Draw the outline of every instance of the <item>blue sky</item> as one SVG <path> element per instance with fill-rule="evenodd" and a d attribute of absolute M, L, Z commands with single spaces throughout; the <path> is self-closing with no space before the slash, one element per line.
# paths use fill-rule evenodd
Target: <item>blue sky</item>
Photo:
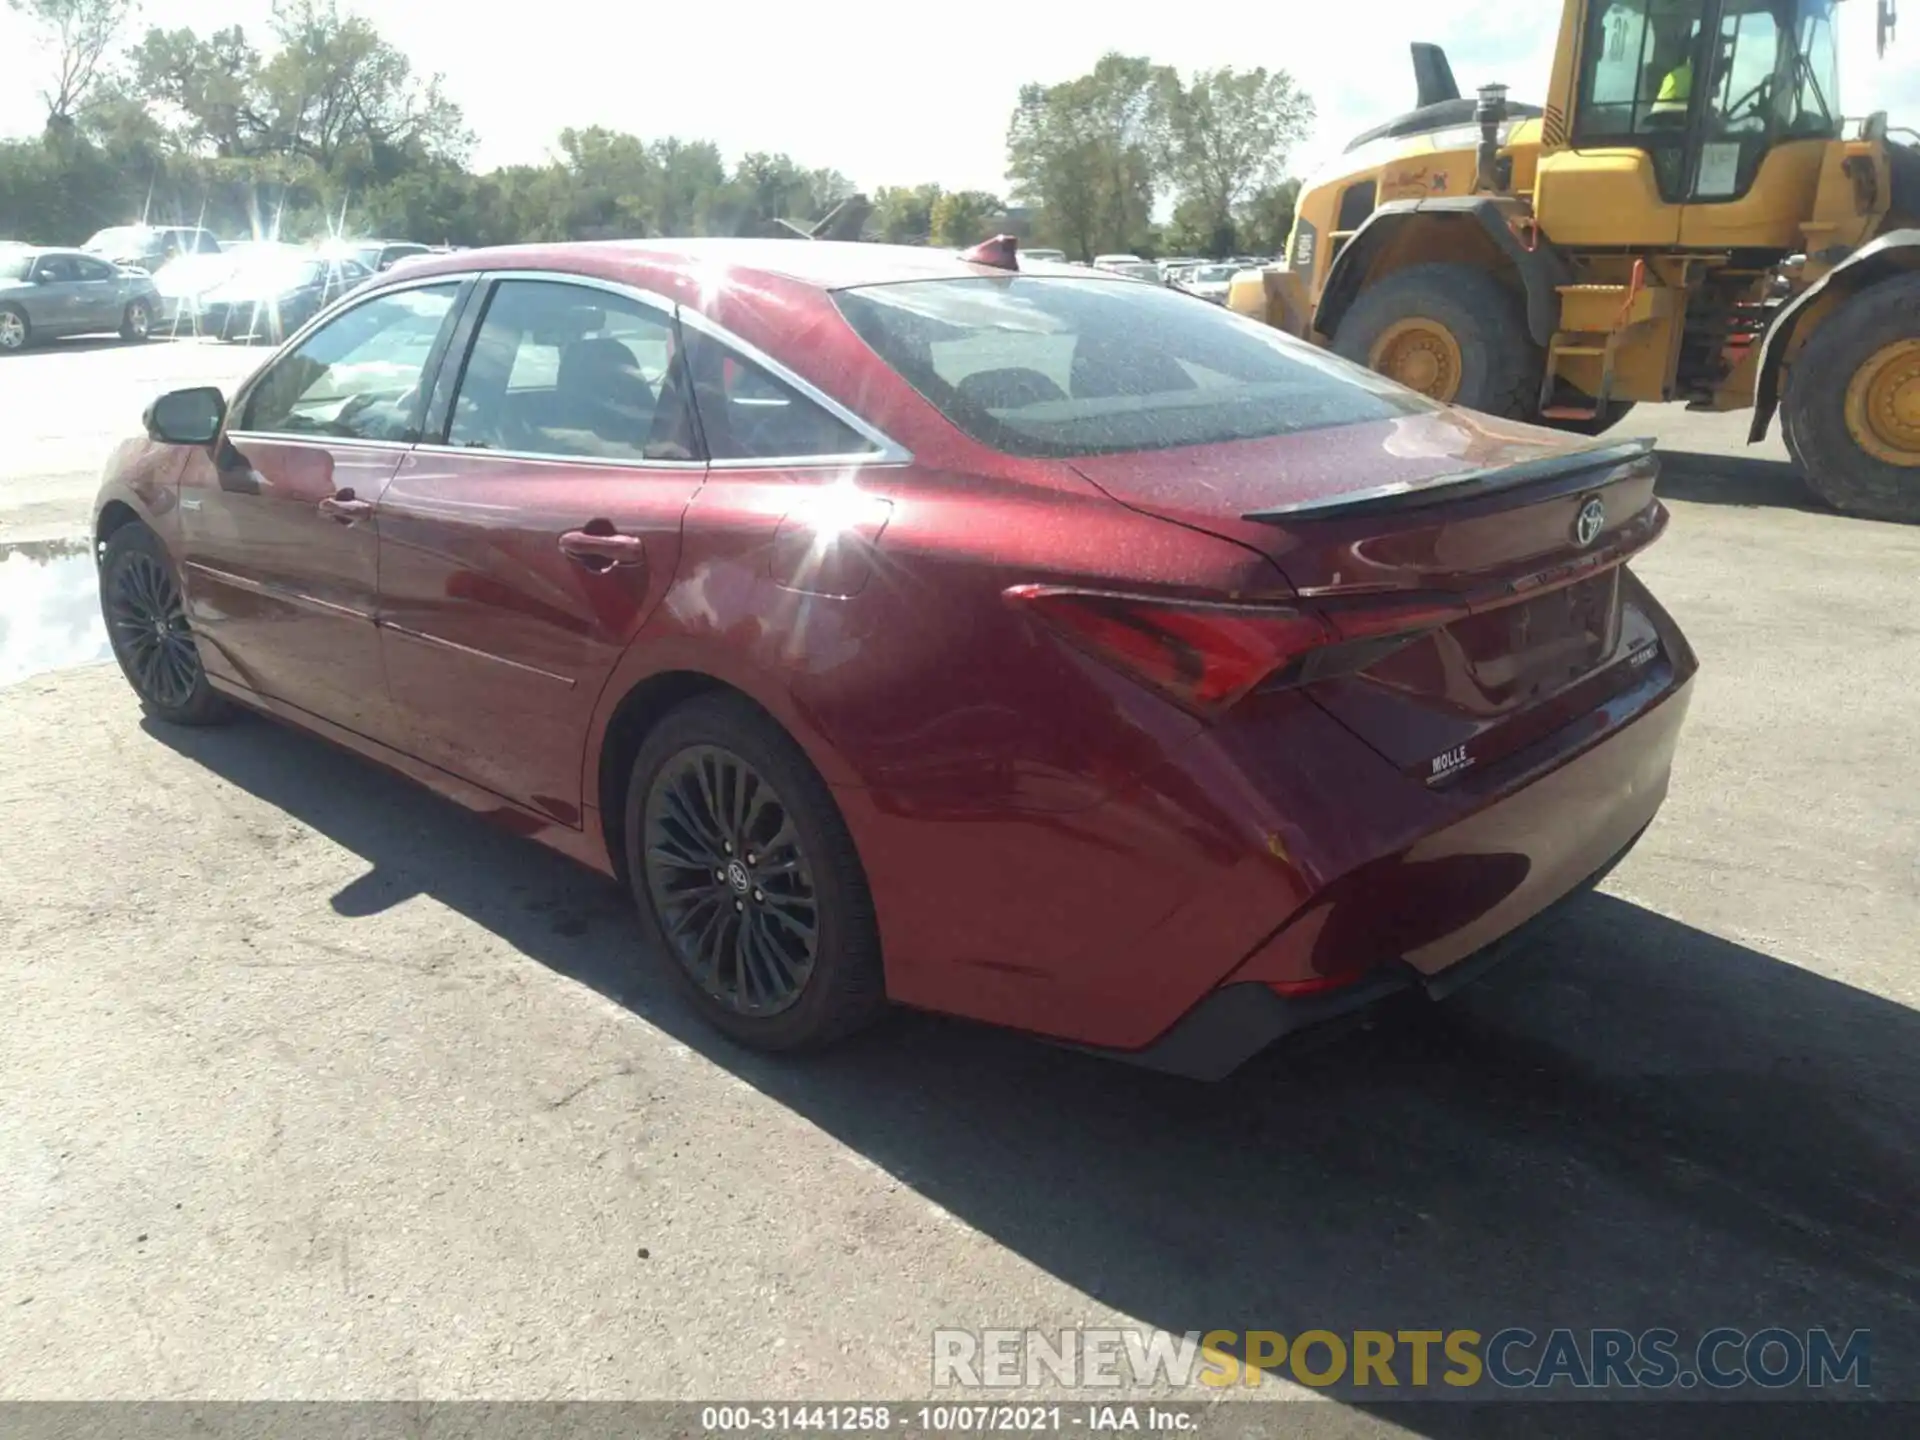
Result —
<path fill-rule="evenodd" d="M 1005 127 L 1021 82 L 1061 80 L 1083 72 L 1107 49 L 1143 54 L 1186 71 L 1222 65 L 1284 67 L 1305 84 L 1321 107 L 1322 123 L 1294 161 L 1307 170 L 1362 129 L 1410 105 L 1409 39 L 1446 44 L 1463 90 L 1493 79 L 1509 82 L 1517 100 L 1537 100 L 1544 90 L 1558 7 L 1473 0 L 1382 0 L 1318 6 L 1296 1 L 1193 11 L 1162 5 L 902 5 L 874 0 L 817 0 L 803 5 L 731 0 L 723 5 L 620 5 L 601 0 L 541 0 L 535 7 L 445 7 L 386 0 L 349 0 L 428 71 L 440 70 L 477 134 L 479 165 L 541 160 L 565 125 L 603 124 L 651 137 L 672 133 L 715 140 L 731 158 L 749 149 L 784 150 L 806 164 L 838 167 L 863 187 L 934 180 L 951 188 L 1003 189 Z M 1920 126 L 1920 24 L 1881 62 L 1872 57 L 1872 0 L 1849 0 L 1841 6 L 1847 110 L 1854 115 L 1889 107 L 1898 123 Z M 145 0 L 139 24 L 190 25 L 204 32 L 235 22 L 264 34 L 272 0 Z M 0 92 L 0 134 L 31 133 L 42 117 L 32 89 L 11 85 Z M 25 49 L 24 24 L 0 6 L 0 56 Z M 1522 9 L 1539 15 L 1528 29 L 1513 25 Z"/>

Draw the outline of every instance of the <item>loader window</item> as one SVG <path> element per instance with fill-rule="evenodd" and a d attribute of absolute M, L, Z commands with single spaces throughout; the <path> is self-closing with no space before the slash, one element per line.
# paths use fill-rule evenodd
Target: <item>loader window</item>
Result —
<path fill-rule="evenodd" d="M 1835 136 L 1839 133 L 1832 0 L 1612 0 L 1592 10 L 1583 49 L 1573 140 L 1576 147 L 1628 146 L 1646 151 L 1653 161 L 1662 197 L 1669 203 L 1726 201 L 1747 193 L 1770 146 L 1787 139 Z"/>
<path fill-rule="evenodd" d="M 1690 69 L 1695 39 L 1709 0 L 1616 0 L 1592 10 L 1584 56 L 1580 104 L 1577 110 L 1576 143 L 1629 143 L 1651 135 L 1675 135 L 1683 128 L 1691 89 Z"/>

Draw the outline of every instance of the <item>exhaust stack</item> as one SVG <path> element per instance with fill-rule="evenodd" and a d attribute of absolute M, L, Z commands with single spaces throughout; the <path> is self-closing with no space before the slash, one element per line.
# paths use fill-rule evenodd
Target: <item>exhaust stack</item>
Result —
<path fill-rule="evenodd" d="M 1500 162 L 1500 131 L 1508 116 L 1507 96 L 1509 88 L 1502 84 L 1488 84 L 1479 88 L 1475 117 L 1481 132 L 1476 180 L 1476 189 L 1487 192 L 1502 193 L 1507 187 Z"/>

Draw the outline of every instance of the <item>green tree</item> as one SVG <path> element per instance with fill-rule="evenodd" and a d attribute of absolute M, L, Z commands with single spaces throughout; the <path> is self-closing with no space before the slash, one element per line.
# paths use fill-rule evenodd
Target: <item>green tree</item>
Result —
<path fill-rule="evenodd" d="M 1237 248 L 1246 252 L 1265 256 L 1278 257 L 1284 254 L 1292 228 L 1301 182 L 1297 179 L 1286 179 L 1257 189 L 1240 204 L 1236 212 L 1239 241 Z"/>
<path fill-rule="evenodd" d="M 1197 73 L 1184 85 L 1169 76 L 1165 81 L 1166 165 L 1178 196 L 1197 216 L 1195 228 L 1207 238 L 1211 254 L 1235 248 L 1235 214 L 1257 193 L 1281 183 L 1290 150 L 1309 132 L 1315 113 L 1314 104 L 1285 71 L 1260 68 L 1243 72 L 1225 68 Z"/>
<path fill-rule="evenodd" d="M 1169 144 L 1167 97 L 1174 84 L 1170 72 L 1146 59 L 1109 53 L 1086 76 L 1051 86 L 1023 86 L 1008 134 L 1008 174 L 1015 200 L 1041 210 L 1040 234 L 1085 259 L 1098 251 L 1144 248 L 1149 242 L 1160 169 Z"/>
<path fill-rule="evenodd" d="M 272 125 L 256 106 L 260 55 L 241 28 L 236 26 L 220 30 L 204 40 L 188 27 L 174 30 L 151 29 L 132 51 L 132 95 L 173 118 L 172 133 L 181 147 L 229 158 L 266 152 L 270 145 Z"/>
<path fill-rule="evenodd" d="M 915 186 L 884 186 L 875 191 L 870 226 L 877 238 L 888 243 L 918 244 L 927 242 L 932 233 L 934 209 L 944 193 L 936 183 Z"/>
<path fill-rule="evenodd" d="M 49 130 L 72 130 L 79 112 L 107 73 L 110 52 L 134 9 L 133 0 L 6 0 L 10 8 L 23 16 L 51 53 L 54 69 L 52 81 L 42 92 Z"/>
<path fill-rule="evenodd" d="M 416 79 L 409 59 L 359 16 L 341 14 L 332 0 L 284 0 L 276 7 L 273 29 L 280 49 L 257 69 L 257 106 L 267 116 L 276 152 L 305 157 L 326 173 L 360 172 L 393 173 L 409 159 L 462 159 L 473 143 L 458 107 L 443 94 L 441 78 Z"/>
<path fill-rule="evenodd" d="M 1006 209 L 997 196 L 981 191 L 943 192 L 931 208 L 929 237 L 932 245 L 959 248 L 975 244 L 993 234 Z"/>

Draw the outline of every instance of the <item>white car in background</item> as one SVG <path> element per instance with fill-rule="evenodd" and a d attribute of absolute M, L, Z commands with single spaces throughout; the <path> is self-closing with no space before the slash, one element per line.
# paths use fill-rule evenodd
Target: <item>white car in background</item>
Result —
<path fill-rule="evenodd" d="M 230 279 L 248 251 L 240 249 L 228 249 L 220 252 L 183 254 L 163 264 L 154 275 L 153 281 L 159 296 L 159 304 L 154 323 L 156 328 L 170 334 L 193 333 L 196 329 L 201 297 Z"/>
<path fill-rule="evenodd" d="M 1214 263 L 1196 266 L 1184 272 L 1176 282 L 1177 287 L 1216 304 L 1225 304 L 1232 279 L 1244 267 L 1230 263 Z"/>

